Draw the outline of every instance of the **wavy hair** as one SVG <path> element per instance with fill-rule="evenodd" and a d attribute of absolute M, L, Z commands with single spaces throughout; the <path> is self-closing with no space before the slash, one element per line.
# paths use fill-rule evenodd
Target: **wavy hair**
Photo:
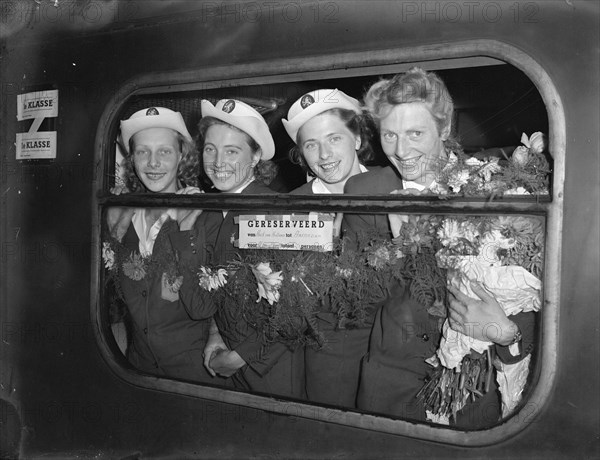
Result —
<path fill-rule="evenodd" d="M 214 117 L 207 116 L 202 118 L 198 124 L 198 132 L 194 139 L 198 151 L 201 153 L 203 151 L 206 134 L 209 127 L 216 125 L 222 125 L 243 134 L 247 143 L 250 147 L 253 153 L 261 152 L 261 148 L 254 138 L 244 131 L 228 123 Z M 269 160 L 259 160 L 254 167 L 254 179 L 268 186 L 278 174 L 278 168 L 276 164 Z M 212 182 L 206 174 L 204 168 L 203 155 L 200 153 L 201 170 L 201 177 L 203 188 L 209 189 L 213 187 Z"/>
<path fill-rule="evenodd" d="M 178 166 L 177 176 L 180 183 L 184 186 L 198 186 L 199 182 L 200 164 L 200 156 L 193 142 L 177 131 L 173 130 L 176 135 L 176 139 L 182 156 Z M 120 163 L 123 170 L 125 184 L 131 192 L 142 191 L 146 188 L 138 177 L 134 165 L 133 157 L 135 149 L 134 134 L 129 141 L 129 148 L 125 155 L 124 160 Z"/>
<path fill-rule="evenodd" d="M 372 130 L 370 126 L 370 120 L 365 116 L 358 114 L 351 110 L 339 108 L 333 108 L 316 115 L 317 116 L 324 114 L 332 114 L 338 117 L 353 134 L 360 137 L 361 144 L 360 148 L 356 152 L 360 163 L 363 164 L 373 159 L 373 152 L 370 143 L 370 139 L 372 135 Z M 294 145 L 289 152 L 289 158 L 292 163 L 300 165 L 305 172 L 311 176 L 316 176 L 307 164 L 300 145 Z"/>
<path fill-rule="evenodd" d="M 424 103 L 434 119 L 440 136 L 446 133 L 447 137 L 443 142 L 446 150 L 462 150 L 459 143 L 452 133 L 452 121 L 454 110 L 453 100 L 445 84 L 438 75 L 432 72 L 426 72 L 418 67 L 413 67 L 403 74 L 398 74 L 388 80 L 381 80 L 370 87 L 364 97 L 364 108 L 371 116 L 378 128 L 382 119 L 388 115 L 394 106 L 407 103 L 420 102 Z"/>

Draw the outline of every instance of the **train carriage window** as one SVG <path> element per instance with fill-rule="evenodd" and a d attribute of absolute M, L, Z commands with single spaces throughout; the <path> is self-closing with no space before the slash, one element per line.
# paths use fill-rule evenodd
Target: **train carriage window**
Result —
<path fill-rule="evenodd" d="M 100 291 L 94 309 L 99 325 L 99 339 L 110 365 L 122 378 L 137 385 L 376 430 L 469 445 L 490 442 L 513 433 L 540 404 L 540 376 L 545 373 L 543 345 L 553 333 L 544 326 L 555 295 L 548 287 L 557 226 L 556 155 L 548 141 L 557 124 L 547 111 L 547 90 L 515 66 L 490 58 L 474 58 L 453 66 L 453 60 L 425 61 L 290 74 L 262 74 L 258 65 L 252 77 L 217 73 L 202 81 L 169 82 L 169 74 L 135 84 L 105 112 L 108 129 L 99 129 L 100 159 L 105 171 L 98 200 L 99 263 L 96 269 Z M 388 140 L 379 121 L 365 116 L 363 122 L 370 141 L 370 154 L 360 167 L 377 180 L 383 180 L 378 171 L 391 171 L 400 191 L 370 192 L 383 184 L 346 185 L 346 194 L 321 195 L 306 188 L 290 194 L 316 175 L 288 154 L 295 145 L 282 123 L 295 101 L 326 87 L 361 100 L 367 88 L 416 65 L 435 72 L 445 83 L 454 103 L 452 127 L 456 140 L 445 163 L 436 169 L 435 186 L 429 193 L 406 192 L 415 184 L 404 181 L 390 164 Z M 135 175 L 136 152 L 119 137 L 119 122 L 137 113 L 168 109 L 180 113 L 199 150 L 192 153 L 202 159 L 203 136 L 198 133 L 202 100 L 214 105 L 223 100 L 244 102 L 265 118 L 276 147 L 265 181 L 273 193 L 220 193 L 199 163 L 195 180 L 184 184 L 180 175 L 173 188 L 146 190 Z M 474 308 L 494 309 L 493 322 L 465 313 Z M 168 171 L 159 169 L 142 172 L 158 183 Z M 339 227 L 338 235 L 316 243 L 321 228 L 330 233 Z M 483 437 L 457 436 L 473 429 Z M 229 228 L 226 216 L 238 216 Z M 413 162 L 423 151 L 415 148 Z M 324 168 L 338 167 L 332 159 Z M 217 244 L 230 245 L 224 253 Z"/>

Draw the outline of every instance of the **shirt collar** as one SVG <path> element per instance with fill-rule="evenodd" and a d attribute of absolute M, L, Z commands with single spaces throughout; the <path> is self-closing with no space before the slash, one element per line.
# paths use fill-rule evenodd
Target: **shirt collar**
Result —
<path fill-rule="evenodd" d="M 155 223 L 149 228 L 148 230 L 145 217 L 146 211 L 145 207 L 136 209 L 132 218 L 132 223 L 133 225 L 139 240 L 139 251 L 142 256 L 147 257 L 151 255 L 153 251 L 154 244 L 160 230 L 168 218 L 177 221 L 177 215 L 176 210 L 171 208 L 162 213 Z"/>
<path fill-rule="evenodd" d="M 312 190 L 314 194 L 331 194 L 331 192 L 325 185 L 318 177 L 315 177 L 312 182 Z M 368 170 L 364 165 L 360 164 L 359 163 L 360 173 L 363 173 L 368 171 Z"/>
<path fill-rule="evenodd" d="M 422 191 L 426 189 L 431 189 L 436 183 L 435 179 L 429 186 L 425 186 L 416 182 L 408 180 L 402 180 L 403 188 L 406 189 L 410 189 L 408 188 L 416 189 L 420 191 Z"/>
<path fill-rule="evenodd" d="M 251 179 L 236 190 L 229 193 L 242 193 L 255 179 L 255 177 L 252 177 Z M 226 217 L 228 210 L 222 210 L 223 217 Z"/>

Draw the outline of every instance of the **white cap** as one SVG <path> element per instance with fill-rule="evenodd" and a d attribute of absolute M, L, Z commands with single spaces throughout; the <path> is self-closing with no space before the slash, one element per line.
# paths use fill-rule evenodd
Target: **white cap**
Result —
<path fill-rule="evenodd" d="M 274 156 L 275 150 L 274 142 L 268 126 L 263 117 L 251 106 L 241 101 L 232 99 L 221 99 L 213 106 L 209 100 L 201 100 L 201 109 L 203 117 L 211 116 L 225 122 L 241 130 L 254 139 L 261 149 L 261 160 L 269 160 Z"/>
<path fill-rule="evenodd" d="M 294 142 L 297 142 L 297 134 L 302 125 L 315 116 L 320 114 L 328 110 L 336 108 L 351 110 L 357 114 L 361 114 L 360 104 L 357 100 L 336 89 L 320 89 L 308 93 L 299 98 L 290 108 L 288 112 L 288 119 L 282 119 L 282 122 L 288 134 Z"/>
<path fill-rule="evenodd" d="M 129 151 L 129 142 L 131 137 L 138 132 L 148 128 L 170 128 L 179 133 L 192 142 L 191 134 L 188 131 L 182 116 L 180 113 L 163 107 L 150 107 L 136 112 L 126 120 L 121 121 L 120 125 L 122 141 L 125 149 Z"/>

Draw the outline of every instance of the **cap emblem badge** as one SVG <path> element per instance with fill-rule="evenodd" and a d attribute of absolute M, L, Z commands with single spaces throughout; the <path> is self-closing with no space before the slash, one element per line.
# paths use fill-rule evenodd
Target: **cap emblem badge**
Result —
<path fill-rule="evenodd" d="M 300 102 L 302 109 L 304 109 L 311 105 L 315 102 L 314 98 L 309 94 L 307 94 L 303 96 Z"/>
<path fill-rule="evenodd" d="M 233 100 L 227 100 L 224 104 L 222 108 L 222 111 L 226 113 L 230 113 L 234 110 L 235 106 L 235 101 Z"/>
<path fill-rule="evenodd" d="M 159 111 L 154 107 L 150 107 L 146 112 L 146 116 L 148 116 L 159 115 Z"/>

